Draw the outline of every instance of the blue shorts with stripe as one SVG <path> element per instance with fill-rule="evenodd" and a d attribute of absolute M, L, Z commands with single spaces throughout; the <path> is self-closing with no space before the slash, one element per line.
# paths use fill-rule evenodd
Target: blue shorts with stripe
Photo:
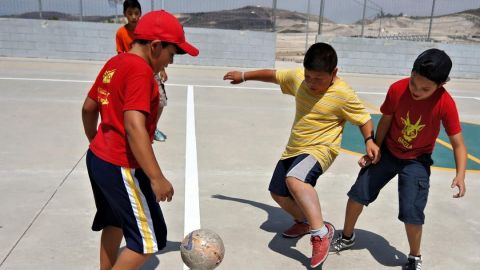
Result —
<path fill-rule="evenodd" d="M 155 200 L 155 196 L 151 188 L 149 179 L 141 169 L 126 168 L 115 165 L 98 158 L 90 149 L 87 154 L 86 162 L 97 210 L 91 230 L 98 231 L 108 226 L 113 226 L 121 228 L 125 239 L 127 248 L 139 253 L 146 254 L 154 253 L 164 248 L 166 244 L 167 230 L 163 215 L 159 205 Z"/>
<path fill-rule="evenodd" d="M 321 167 L 319 163 L 312 155 L 306 154 L 300 154 L 300 155 L 285 159 L 279 161 L 277 164 L 270 182 L 269 191 L 277 195 L 287 197 L 292 197 L 292 196 L 287 186 L 286 179 L 288 177 L 294 177 L 300 180 L 313 186 L 315 186 L 318 178 L 323 172 Z"/>

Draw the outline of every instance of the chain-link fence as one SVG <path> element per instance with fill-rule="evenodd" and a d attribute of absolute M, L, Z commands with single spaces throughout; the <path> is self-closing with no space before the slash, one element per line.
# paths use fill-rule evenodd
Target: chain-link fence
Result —
<path fill-rule="evenodd" d="M 196 0 L 140 0 L 143 12 L 162 8 L 178 15 L 185 26 L 192 27 L 270 31 L 298 36 L 303 34 L 308 41 L 316 35 L 359 37 L 412 40 L 413 41 L 432 41 L 456 43 L 480 42 L 480 0 L 429 0 L 425 1 L 409 0 L 302 0 L 295 1 L 285 0 L 210 0 L 206 1 Z M 122 0 L 0 0 L 0 16 L 54 20 L 70 20 L 104 22 L 124 22 Z"/>

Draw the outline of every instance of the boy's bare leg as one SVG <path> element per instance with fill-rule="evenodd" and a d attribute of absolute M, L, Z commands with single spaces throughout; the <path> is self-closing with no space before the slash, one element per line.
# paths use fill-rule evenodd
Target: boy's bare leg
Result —
<path fill-rule="evenodd" d="M 288 187 L 298 206 L 302 211 L 307 219 L 312 229 L 318 229 L 322 228 L 323 224 L 323 219 L 320 204 L 317 193 L 313 186 L 298 179 L 293 177 L 287 177 L 286 182 Z"/>
<path fill-rule="evenodd" d="M 136 270 L 140 268 L 149 258 L 152 254 L 141 254 L 133 251 L 127 248 L 125 248 L 120 255 L 120 256 L 112 269 L 113 270 Z"/>
<path fill-rule="evenodd" d="M 421 255 L 420 250 L 421 239 L 422 235 L 422 231 L 423 225 L 415 224 L 405 224 L 405 227 L 409 244 L 410 248 L 410 255 L 419 256 Z"/>
<path fill-rule="evenodd" d="M 273 193 L 271 193 L 272 198 L 276 201 L 279 206 L 293 217 L 293 218 L 298 221 L 302 221 L 306 218 L 302 211 L 299 207 L 297 203 L 290 197 L 286 197 L 277 195 Z"/>
<path fill-rule="evenodd" d="M 352 236 L 356 222 L 357 222 L 358 218 L 362 212 L 364 206 L 361 204 L 349 198 L 347 202 L 344 225 L 343 230 L 343 234 L 348 237 Z"/>
<path fill-rule="evenodd" d="M 118 251 L 123 235 L 122 229 L 117 227 L 111 226 L 106 226 L 102 231 L 101 237 L 100 254 L 100 270 L 111 270 L 117 259 Z"/>

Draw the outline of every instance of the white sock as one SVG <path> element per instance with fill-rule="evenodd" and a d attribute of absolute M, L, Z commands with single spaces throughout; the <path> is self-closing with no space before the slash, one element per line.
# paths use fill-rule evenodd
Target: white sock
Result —
<path fill-rule="evenodd" d="M 320 238 L 322 238 L 328 234 L 328 228 L 324 225 L 322 225 L 324 226 L 319 229 L 311 230 L 311 236 L 320 236 Z"/>

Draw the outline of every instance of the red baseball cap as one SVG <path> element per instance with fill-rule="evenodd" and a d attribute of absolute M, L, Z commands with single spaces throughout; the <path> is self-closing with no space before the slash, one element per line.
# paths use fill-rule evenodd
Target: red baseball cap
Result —
<path fill-rule="evenodd" d="M 142 16 L 138 22 L 134 32 L 135 39 L 150 40 L 158 40 L 173 43 L 191 56 L 196 56 L 199 54 L 199 50 L 187 42 L 186 43 L 183 27 L 176 17 L 164 10 L 155 11 L 149 12 Z"/>

